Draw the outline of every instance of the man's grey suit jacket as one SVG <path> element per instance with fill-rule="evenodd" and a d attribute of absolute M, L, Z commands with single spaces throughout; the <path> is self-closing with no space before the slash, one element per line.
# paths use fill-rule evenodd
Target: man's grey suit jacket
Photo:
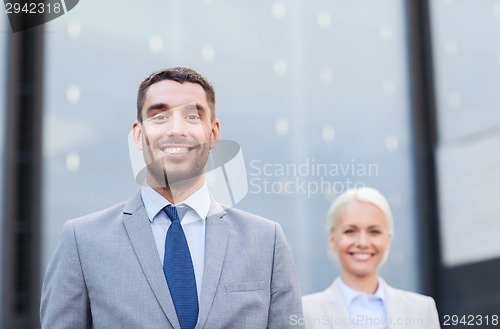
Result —
<path fill-rule="evenodd" d="M 45 329 L 72 328 L 132 328 L 137 329 L 180 328 L 141 196 L 138 192 L 133 198 L 126 202 L 100 212 L 66 222 L 56 251 L 48 267 L 43 284 L 41 306 L 41 326 Z M 220 328 L 240 329 L 247 328 L 290 328 L 290 317 L 302 315 L 301 294 L 291 253 L 279 224 L 236 209 L 224 208 L 213 199 L 206 223 L 206 245 L 205 264 L 197 328 L 215 329 Z"/>

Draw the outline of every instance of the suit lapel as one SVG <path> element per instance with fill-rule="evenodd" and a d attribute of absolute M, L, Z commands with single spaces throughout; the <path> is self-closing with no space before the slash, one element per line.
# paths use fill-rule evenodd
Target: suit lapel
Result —
<path fill-rule="evenodd" d="M 384 288 L 385 300 L 386 306 L 385 304 L 387 314 L 386 315 L 387 317 L 388 329 L 392 329 L 391 323 L 396 323 L 396 319 L 401 318 L 406 318 L 404 307 L 404 302 L 401 301 L 399 295 L 395 289 L 390 286 L 383 280 Z M 393 321 L 389 321 L 390 318 Z"/>
<path fill-rule="evenodd" d="M 205 247 L 205 266 L 201 293 L 199 317 L 196 328 L 203 328 L 206 321 L 218 287 L 224 261 L 229 235 L 229 225 L 227 222 L 227 215 L 225 211 L 216 201 L 212 199 L 209 215 L 206 220 Z"/>
<path fill-rule="evenodd" d="M 346 326 L 344 319 L 350 320 L 350 316 L 345 302 L 341 291 L 339 285 L 339 278 L 334 280 L 331 286 L 324 291 L 324 301 L 322 304 L 323 310 L 323 314 L 327 316 L 334 314 L 336 318 L 329 318 L 329 327 L 332 329 L 349 329 L 350 327 L 349 322 L 348 322 Z M 340 323 L 336 322 L 337 319 L 340 319 Z"/>
<path fill-rule="evenodd" d="M 145 209 L 139 192 L 130 200 L 125 204 L 124 211 L 124 224 L 130 240 L 143 271 L 157 300 L 170 322 L 174 328 L 180 328 L 175 310 L 166 282 L 158 254 Z"/>

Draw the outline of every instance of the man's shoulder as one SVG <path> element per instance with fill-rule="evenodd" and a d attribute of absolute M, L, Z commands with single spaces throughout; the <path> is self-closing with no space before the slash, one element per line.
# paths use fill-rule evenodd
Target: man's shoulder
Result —
<path fill-rule="evenodd" d="M 81 227 L 99 225 L 110 224 L 122 218 L 124 214 L 129 213 L 135 211 L 138 207 L 143 206 L 142 202 L 138 194 L 128 200 L 121 202 L 107 208 L 97 211 L 78 217 L 68 220 L 67 223 L 72 225 L 75 227 Z"/>
<path fill-rule="evenodd" d="M 267 227 L 271 228 L 276 226 L 278 223 L 270 219 L 236 208 L 230 207 L 226 208 L 225 206 L 225 210 L 230 220 L 236 222 L 247 225 L 259 227 Z"/>
<path fill-rule="evenodd" d="M 107 208 L 96 211 L 79 217 L 74 218 L 70 220 L 76 223 L 79 222 L 89 222 L 101 220 L 106 218 L 113 217 L 119 214 L 123 213 L 125 202 L 121 202 L 119 203 L 114 205 Z"/>

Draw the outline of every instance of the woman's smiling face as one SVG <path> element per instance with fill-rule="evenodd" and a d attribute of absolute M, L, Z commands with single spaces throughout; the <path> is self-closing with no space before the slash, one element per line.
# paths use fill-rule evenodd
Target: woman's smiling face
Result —
<path fill-rule="evenodd" d="M 338 218 L 334 227 L 329 236 L 329 245 L 331 249 L 337 256 L 342 268 L 342 275 L 353 279 L 371 277 L 376 277 L 378 269 L 383 262 L 390 246 L 391 238 L 390 230 L 386 219 L 383 212 L 377 207 L 371 203 L 359 201 L 352 201 L 343 205 L 338 214 Z"/>

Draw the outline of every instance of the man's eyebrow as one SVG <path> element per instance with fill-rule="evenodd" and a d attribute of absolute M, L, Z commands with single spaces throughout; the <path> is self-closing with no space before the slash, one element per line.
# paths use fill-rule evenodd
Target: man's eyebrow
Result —
<path fill-rule="evenodd" d="M 198 103 L 189 103 L 191 104 L 187 104 L 182 107 L 184 107 L 188 109 L 194 109 L 196 108 L 198 110 L 204 111 L 206 110 L 204 106 Z"/>
<path fill-rule="evenodd" d="M 179 106 L 187 110 L 196 110 L 198 113 L 206 115 L 204 114 L 208 113 L 208 111 L 206 107 L 205 108 L 202 104 L 196 103 L 190 103 L 185 105 Z"/>
<path fill-rule="evenodd" d="M 146 114 L 156 110 L 161 110 L 165 111 L 169 110 L 173 108 L 166 103 L 156 103 L 149 106 L 148 106 L 146 110 Z M 207 112 L 207 109 L 202 105 L 198 103 L 187 103 L 189 104 L 182 105 L 175 108 L 183 108 L 188 110 L 192 110 L 196 109 L 198 111 L 203 112 Z"/>
<path fill-rule="evenodd" d="M 151 105 L 146 109 L 146 113 L 148 113 L 155 110 L 168 110 L 169 108 L 169 106 L 165 103 L 156 103 Z"/>
<path fill-rule="evenodd" d="M 148 106 L 148 107 L 145 112 L 149 112 L 155 110 L 169 110 L 173 108 L 166 103 L 156 103 Z M 192 109 L 196 108 L 197 110 L 201 110 L 206 111 L 206 108 L 202 105 L 198 103 L 188 103 L 188 104 L 177 106 L 175 107 L 183 107 L 187 109 Z"/>

